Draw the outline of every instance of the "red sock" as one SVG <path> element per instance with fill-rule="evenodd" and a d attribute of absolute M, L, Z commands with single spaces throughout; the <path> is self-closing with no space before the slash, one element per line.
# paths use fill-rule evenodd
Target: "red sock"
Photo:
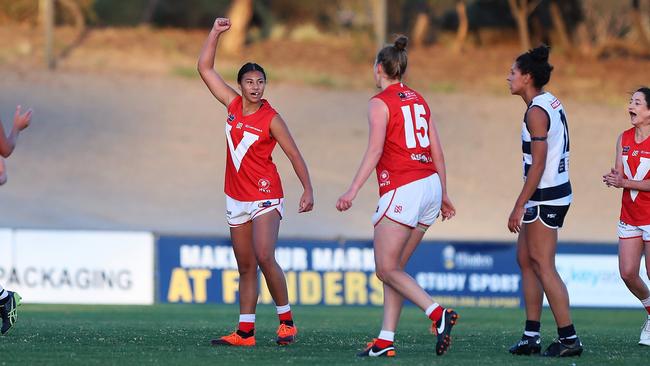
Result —
<path fill-rule="evenodd" d="M 287 321 L 292 321 L 292 314 L 290 310 L 284 313 L 278 315 L 280 322 Z"/>
<path fill-rule="evenodd" d="M 645 308 L 649 315 L 650 315 L 650 306 L 646 306 Z"/>
<path fill-rule="evenodd" d="M 444 309 L 442 306 L 438 306 L 429 316 L 429 317 L 433 322 L 437 322 L 442 316 L 444 311 Z"/>
<path fill-rule="evenodd" d="M 239 325 L 238 330 L 239 330 L 246 333 L 248 333 L 255 329 L 255 323 L 253 322 L 239 322 Z"/>
<path fill-rule="evenodd" d="M 381 348 L 385 348 L 393 345 L 393 342 L 379 338 L 376 338 L 378 339 L 374 342 L 377 347 Z"/>

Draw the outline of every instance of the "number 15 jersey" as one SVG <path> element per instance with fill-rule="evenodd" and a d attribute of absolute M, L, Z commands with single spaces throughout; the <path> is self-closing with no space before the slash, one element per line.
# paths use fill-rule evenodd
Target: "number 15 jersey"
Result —
<path fill-rule="evenodd" d="M 382 156 L 381 156 L 376 168 L 380 196 L 403 185 L 429 176 L 437 172 L 431 156 L 429 133 L 430 110 L 425 100 L 420 94 L 401 83 L 397 83 L 389 86 L 373 97 L 383 101 L 388 108 L 389 116 Z"/>

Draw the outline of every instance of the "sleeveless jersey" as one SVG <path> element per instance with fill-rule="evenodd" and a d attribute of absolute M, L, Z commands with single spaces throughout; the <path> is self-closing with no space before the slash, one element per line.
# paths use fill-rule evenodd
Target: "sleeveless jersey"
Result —
<path fill-rule="evenodd" d="M 225 176 L 225 193 L 232 198 L 241 201 L 255 201 L 267 199 L 283 198 L 283 193 L 280 178 L 275 165 L 272 160 L 272 153 L 277 141 L 270 135 L 270 123 L 277 113 L 264 98 L 260 107 L 254 114 L 243 116 L 242 107 L 242 96 L 237 96 L 230 104 L 227 109 L 228 113 L 225 129 L 227 144 L 227 156 Z"/>
<path fill-rule="evenodd" d="M 635 128 L 633 127 L 624 132 L 621 139 L 622 153 L 622 160 L 625 177 L 630 180 L 640 181 L 650 179 L 650 174 L 648 174 L 650 167 L 650 137 L 639 143 L 635 143 Z M 650 192 L 626 189 L 624 189 L 622 197 L 622 203 L 620 220 L 630 225 L 641 226 L 650 224 Z"/>
<path fill-rule="evenodd" d="M 418 93 L 401 83 L 395 83 L 373 97 L 384 101 L 388 108 L 389 117 L 386 129 L 386 135 L 382 154 L 376 168 L 380 196 L 387 192 L 414 181 L 418 180 L 436 173 L 436 169 L 431 156 L 429 136 L 429 131 L 430 110 L 424 98 Z"/>
<path fill-rule="evenodd" d="M 540 107 L 547 115 L 549 122 L 547 137 L 547 152 L 545 169 L 536 190 L 525 205 L 526 208 L 539 205 L 562 206 L 571 204 L 572 198 L 572 191 L 569 179 L 569 153 L 570 147 L 568 125 L 565 112 L 560 101 L 550 93 L 546 92 L 534 97 L 528 108 L 527 113 L 534 106 Z M 522 142 L 524 177 L 525 180 L 532 162 L 531 147 L 531 137 L 527 127 L 526 116 L 522 125 Z"/>

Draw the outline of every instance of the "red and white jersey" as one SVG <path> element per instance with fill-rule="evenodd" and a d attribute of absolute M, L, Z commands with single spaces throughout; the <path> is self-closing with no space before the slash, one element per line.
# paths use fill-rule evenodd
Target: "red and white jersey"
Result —
<path fill-rule="evenodd" d="M 625 177 L 630 180 L 640 181 L 650 179 L 649 173 L 650 169 L 650 137 L 638 144 L 635 141 L 635 128 L 630 128 L 623 133 L 621 138 L 622 154 L 622 160 Z M 622 197 L 622 203 L 620 220 L 630 225 L 641 226 L 650 224 L 650 192 L 626 189 L 624 189 Z"/>
<path fill-rule="evenodd" d="M 262 104 L 256 112 L 243 117 L 242 106 L 242 96 L 237 96 L 230 104 L 227 109 L 228 113 L 225 129 L 227 144 L 227 156 L 225 178 L 225 192 L 229 197 L 241 201 L 256 201 L 260 200 L 282 198 L 283 194 L 280 178 L 275 165 L 272 160 L 272 153 L 277 141 L 270 135 L 270 125 L 272 120 L 277 113 L 264 98 Z"/>
<path fill-rule="evenodd" d="M 373 97 L 383 101 L 388 107 L 389 115 L 383 152 L 376 168 L 380 196 L 387 192 L 414 181 L 418 180 L 436 173 L 436 168 L 432 160 L 429 137 L 429 129 L 430 111 L 428 105 L 422 96 L 402 83 L 395 83 Z"/>

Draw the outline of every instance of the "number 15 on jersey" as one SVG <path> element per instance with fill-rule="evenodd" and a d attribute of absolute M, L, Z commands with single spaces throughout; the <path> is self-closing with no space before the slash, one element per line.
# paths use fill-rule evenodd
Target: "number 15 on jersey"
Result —
<path fill-rule="evenodd" d="M 420 147 L 425 148 L 429 146 L 430 144 L 428 133 L 428 122 L 424 116 L 426 115 L 426 111 L 423 105 L 415 103 L 417 104 L 401 106 L 401 109 L 403 114 L 406 145 L 407 148 L 416 148 L 419 142 Z"/>

